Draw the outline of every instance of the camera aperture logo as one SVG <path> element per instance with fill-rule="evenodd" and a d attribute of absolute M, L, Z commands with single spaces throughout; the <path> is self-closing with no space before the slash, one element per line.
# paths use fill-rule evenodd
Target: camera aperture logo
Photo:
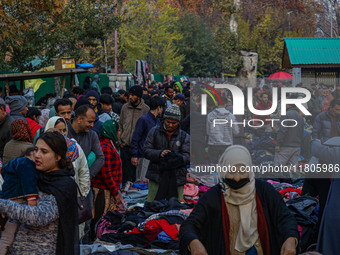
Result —
<path fill-rule="evenodd" d="M 202 89 L 206 94 L 202 94 L 201 99 L 201 115 L 207 115 L 207 95 L 211 97 L 216 106 L 219 106 L 213 94 L 216 96 L 222 106 L 222 101 L 216 89 L 227 89 L 231 92 L 233 99 L 233 115 L 245 115 L 245 98 L 241 89 L 236 86 L 228 84 L 217 84 L 213 87 L 204 83 L 207 89 Z M 309 116 L 313 115 L 305 108 L 303 104 L 308 102 L 311 98 L 311 93 L 307 89 L 301 88 L 285 87 L 281 89 L 281 116 L 286 116 L 286 105 L 295 105 L 304 115 Z M 282 120 L 273 118 L 267 118 L 263 121 L 262 119 L 250 119 L 248 120 L 244 119 L 243 122 L 237 122 L 232 120 L 220 119 L 213 119 L 213 126 L 220 125 L 239 125 L 254 127 L 260 127 L 264 126 L 265 122 L 270 122 L 273 128 L 278 122 L 285 127 L 294 127 L 298 124 L 296 120 L 292 119 L 286 119 Z M 253 92 L 251 87 L 247 87 L 247 107 L 252 114 L 260 116 L 267 116 L 274 113 L 276 111 L 278 104 L 278 88 L 272 88 L 272 105 L 270 109 L 262 110 L 256 109 L 252 102 L 253 98 Z M 302 98 L 286 98 L 289 93 L 296 93 L 306 95 Z"/>

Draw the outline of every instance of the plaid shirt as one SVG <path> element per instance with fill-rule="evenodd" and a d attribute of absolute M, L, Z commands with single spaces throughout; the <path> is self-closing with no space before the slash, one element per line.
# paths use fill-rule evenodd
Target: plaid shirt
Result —
<path fill-rule="evenodd" d="M 117 151 L 113 146 L 115 146 L 111 143 L 110 139 L 100 136 L 99 138 L 102 149 L 105 159 L 104 164 L 100 171 L 96 176 L 92 178 L 92 183 L 93 187 L 105 190 L 110 190 L 111 194 L 115 196 L 120 188 L 120 185 L 122 181 L 122 164 L 121 159 Z"/>

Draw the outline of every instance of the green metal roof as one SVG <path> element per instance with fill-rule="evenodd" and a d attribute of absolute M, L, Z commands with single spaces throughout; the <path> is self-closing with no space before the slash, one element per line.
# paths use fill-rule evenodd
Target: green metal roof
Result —
<path fill-rule="evenodd" d="M 288 51 L 289 59 L 291 65 L 305 65 L 340 64 L 340 38 L 284 38 L 285 45 L 284 50 L 284 55 L 286 55 L 286 51 Z"/>

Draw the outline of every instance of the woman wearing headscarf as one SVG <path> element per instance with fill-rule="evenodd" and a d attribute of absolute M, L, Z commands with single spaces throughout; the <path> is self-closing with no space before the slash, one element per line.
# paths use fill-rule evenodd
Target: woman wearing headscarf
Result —
<path fill-rule="evenodd" d="M 50 131 L 57 131 L 63 135 L 67 143 L 68 150 L 67 157 L 71 159 L 75 172 L 75 179 L 83 195 L 85 196 L 89 193 L 90 189 L 90 180 L 89 169 L 86 157 L 80 145 L 76 141 L 75 139 L 70 139 L 66 136 L 68 131 L 65 119 L 62 117 L 57 116 L 50 118 L 45 127 L 45 132 Z"/>
<path fill-rule="evenodd" d="M 56 132 L 46 132 L 38 139 L 34 153 L 36 168 L 39 174 L 38 185 L 39 193 L 39 197 L 37 201 L 37 206 L 30 206 L 21 204 L 8 200 L 0 199 L 0 212 L 5 214 L 9 218 L 16 221 L 19 225 L 14 241 L 9 250 L 11 254 L 46 254 L 69 255 L 75 255 L 79 254 L 79 249 L 77 231 L 78 212 L 77 206 L 77 191 L 76 186 L 71 177 L 75 174 L 69 161 L 66 157 L 67 148 L 65 140 L 63 136 Z"/>
<path fill-rule="evenodd" d="M 91 76 L 86 76 L 84 81 L 83 84 L 83 89 L 86 90 L 90 89 L 91 85 Z"/>
<path fill-rule="evenodd" d="M 245 255 L 255 254 L 274 255 L 278 254 L 285 255 L 295 255 L 298 235 L 297 224 L 294 217 L 286 207 L 280 194 L 268 183 L 259 180 L 255 180 L 254 173 L 249 171 L 252 166 L 251 157 L 249 152 L 245 147 L 238 145 L 228 147 L 219 160 L 219 164 L 224 170 L 231 169 L 231 171 L 223 171 L 219 172 L 219 184 L 213 187 L 203 195 L 188 218 L 182 225 L 180 229 L 180 254 L 216 254 Z"/>
<path fill-rule="evenodd" d="M 118 141 L 119 133 L 116 121 L 111 120 L 107 120 L 101 127 L 99 139 L 103 152 L 105 159 L 105 163 L 101 170 L 92 180 L 92 184 L 94 192 L 94 218 L 93 222 L 96 223 L 103 214 L 110 210 L 120 209 L 120 208 L 124 207 L 122 195 L 120 191 L 120 187 L 122 180 L 122 164 L 121 159 L 119 155 L 119 145 Z"/>
<path fill-rule="evenodd" d="M 33 141 L 32 132 L 27 121 L 24 119 L 16 119 L 11 123 L 11 127 L 12 139 L 5 145 L 4 149 L 3 160 L 3 164 L 6 164 L 13 159 L 21 156 L 27 149 L 27 148 L 32 146 Z"/>

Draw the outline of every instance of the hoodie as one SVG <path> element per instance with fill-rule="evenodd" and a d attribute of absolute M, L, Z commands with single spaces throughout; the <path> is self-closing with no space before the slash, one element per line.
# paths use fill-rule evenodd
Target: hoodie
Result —
<path fill-rule="evenodd" d="M 239 134 L 239 129 L 238 125 L 233 124 L 231 128 L 231 120 L 234 124 L 236 122 L 236 118 L 231 112 L 224 108 L 216 108 L 208 114 L 207 119 L 207 126 L 208 145 L 212 146 L 227 145 L 233 145 L 233 135 L 235 136 Z M 218 119 L 221 121 L 215 121 L 215 128 L 214 125 L 214 120 Z"/>

